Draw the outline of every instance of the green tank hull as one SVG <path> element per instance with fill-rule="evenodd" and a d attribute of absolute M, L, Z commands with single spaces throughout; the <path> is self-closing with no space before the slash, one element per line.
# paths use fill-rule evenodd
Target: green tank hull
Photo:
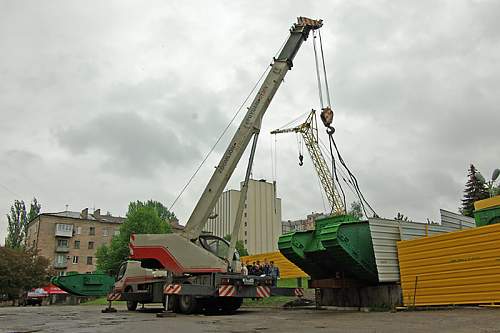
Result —
<path fill-rule="evenodd" d="M 316 220 L 316 230 L 291 232 L 283 235 L 279 238 L 278 246 L 281 253 L 314 279 L 321 279 L 334 278 L 340 276 L 370 283 L 378 282 L 376 266 L 369 226 L 367 221 L 361 221 L 349 215 L 341 215 Z"/>
<path fill-rule="evenodd" d="M 72 274 L 64 276 L 54 277 L 51 280 L 52 283 L 63 290 L 71 294 L 79 296 L 104 296 L 111 292 L 115 283 L 115 279 L 108 275 L 101 273 L 93 273 L 91 274 Z"/>

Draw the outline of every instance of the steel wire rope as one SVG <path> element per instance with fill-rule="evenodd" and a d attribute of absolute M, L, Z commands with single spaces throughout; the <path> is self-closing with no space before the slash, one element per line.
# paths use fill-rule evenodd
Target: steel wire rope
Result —
<path fill-rule="evenodd" d="M 289 126 L 293 123 L 299 120 L 305 115 L 310 113 L 312 111 L 307 111 L 303 113 L 297 117 L 290 121 L 284 125 L 278 128 L 279 130 L 284 129 L 284 128 Z"/>
<path fill-rule="evenodd" d="M 277 180 L 275 179 L 274 168 L 274 164 L 273 147 L 273 139 L 271 135 L 270 140 L 270 144 L 271 162 L 271 176 L 273 180 Z"/>
<path fill-rule="evenodd" d="M 331 107 L 330 94 L 327 77 L 326 67 L 324 57 L 323 47 L 322 42 L 321 33 L 322 32 L 318 31 L 320 42 L 321 57 L 322 61 L 323 71 L 324 79 L 325 83 L 326 95 L 328 103 L 328 106 Z"/>
<path fill-rule="evenodd" d="M 321 84 L 321 80 L 319 70 L 318 58 L 316 46 L 316 35 L 314 29 L 313 32 L 313 44 L 316 72 L 318 89 L 319 93 L 320 106 L 322 110 L 324 106 L 322 88 Z"/>
<path fill-rule="evenodd" d="M 214 144 L 204 158 L 193 174 L 189 179 L 175 199 L 169 208 L 170 212 L 174 206 L 195 177 L 206 161 L 212 153 L 217 145 L 228 130 L 232 124 L 255 90 L 260 82 L 261 82 L 266 73 L 271 69 L 272 65 L 270 66 L 268 65 L 252 88 L 250 92 L 243 101 L 240 105 L 228 124 L 224 129 Z M 273 59 L 280 53 L 284 46 L 288 38 L 286 38 L 276 53 Z"/>
<path fill-rule="evenodd" d="M 329 133 L 331 140 L 336 151 L 339 159 L 339 161 L 344 167 L 348 173 L 352 180 L 356 190 L 362 200 L 361 204 L 363 205 L 363 202 L 367 205 L 374 215 L 374 216 L 378 216 L 378 215 L 371 206 L 365 198 L 362 192 L 359 187 L 359 185 L 357 179 L 347 166 L 340 153 L 334 139 L 333 138 L 333 133 Z"/>
<path fill-rule="evenodd" d="M 275 152 L 274 159 L 275 157 L 274 166 L 275 170 L 274 172 L 275 176 L 275 180 L 277 180 L 277 174 L 278 170 L 277 165 L 278 165 L 277 152 L 277 138 L 275 134 L 274 139 L 274 154 Z"/>
<path fill-rule="evenodd" d="M 343 180 L 351 191 L 352 193 L 356 195 L 356 193 L 354 187 L 354 186 L 350 180 L 349 180 L 345 178 L 349 178 L 345 172 L 345 171 L 341 168 L 336 169 L 343 175 L 341 176 Z M 320 143 L 323 147 L 323 151 L 326 152 L 324 151 L 328 152 L 329 150 L 322 140 L 320 138 L 319 140 Z M 329 159 L 330 163 L 332 160 L 331 156 L 329 154 L 325 154 L 325 156 Z"/>
<path fill-rule="evenodd" d="M 354 188 L 359 199 L 366 217 L 368 217 L 364 203 L 368 206 L 374 215 L 374 216 L 378 216 L 374 210 L 365 198 L 359 187 L 357 179 L 347 166 L 340 153 L 333 136 L 335 130 L 332 126 L 327 126 L 327 134 L 329 135 L 330 149 L 329 148 L 332 161 L 332 179 L 335 183 L 335 178 L 342 192 L 344 201 L 344 206 L 347 210 L 345 199 L 345 195 L 337 176 L 336 169 L 335 158 L 333 153 L 332 144 L 337 154 L 340 163 L 344 167 L 348 174 L 351 182 Z M 320 46 L 321 56 L 326 93 L 329 106 L 331 107 L 330 94 L 328 85 L 326 68 L 323 48 L 321 34 L 319 31 Z M 315 52 L 315 57 L 316 69 L 318 81 L 320 80 L 319 69 L 317 58 L 316 46 L 313 39 L 314 50 Z M 321 89 L 319 84 L 320 96 L 322 96 Z M 322 97 L 320 99 L 322 103 Z"/>

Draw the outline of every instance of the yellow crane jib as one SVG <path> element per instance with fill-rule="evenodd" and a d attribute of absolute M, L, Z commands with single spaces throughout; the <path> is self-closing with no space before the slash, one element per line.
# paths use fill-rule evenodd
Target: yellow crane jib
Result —
<path fill-rule="evenodd" d="M 313 109 L 308 116 L 305 122 L 293 128 L 279 129 L 270 132 L 271 134 L 290 133 L 300 133 L 302 136 L 318 176 L 331 208 L 333 214 L 340 215 L 345 214 L 346 212 L 343 202 L 340 197 L 336 188 L 331 172 L 318 144 L 318 133 L 316 115 L 315 117 L 316 111 Z M 333 113 L 329 107 L 324 109 L 329 109 L 333 118 Z"/>

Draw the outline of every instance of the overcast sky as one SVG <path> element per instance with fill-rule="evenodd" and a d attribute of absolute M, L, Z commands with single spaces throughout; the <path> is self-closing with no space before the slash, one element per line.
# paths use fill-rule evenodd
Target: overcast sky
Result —
<path fill-rule="evenodd" d="M 368 201 L 381 216 L 392 218 L 399 211 L 417 221 L 438 220 L 439 208 L 458 210 L 469 164 L 473 163 L 487 176 L 499 165 L 500 83 L 500 2 L 496 1 L 141 1 L 2 1 L 0 7 L 0 238 L 2 244 L 8 227 L 5 215 L 14 200 L 38 198 L 44 212 L 96 208 L 123 216 L 130 201 L 155 199 L 169 206 L 219 135 L 287 36 L 298 15 L 324 19 L 322 34 L 335 117 L 336 141 Z M 265 115 L 253 174 L 254 178 L 273 180 L 271 150 L 274 140 L 268 133 L 313 108 L 319 109 L 312 44 L 310 38 L 298 53 L 295 62 Z M 324 210 L 318 182 L 307 153 L 302 167 L 298 166 L 296 136 L 283 134 L 277 138 L 277 191 L 282 200 L 283 219 L 298 219 L 309 213 Z M 240 116 L 211 158 L 173 209 L 182 223 L 186 221 L 242 116 Z M 246 166 L 242 162 L 227 187 L 238 188 Z M 322 141 L 329 142 L 322 128 Z"/>

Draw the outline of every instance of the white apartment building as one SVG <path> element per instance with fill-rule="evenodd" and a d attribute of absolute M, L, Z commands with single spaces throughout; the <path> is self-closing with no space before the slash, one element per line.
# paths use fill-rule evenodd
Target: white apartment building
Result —
<path fill-rule="evenodd" d="M 263 180 L 256 180 L 250 179 L 245 206 L 243 211 L 242 222 L 238 239 L 242 240 L 250 255 L 262 253 L 277 251 L 277 244 L 279 236 L 282 234 L 281 221 L 281 199 L 276 197 L 276 188 L 275 183 L 270 183 Z M 222 193 L 204 230 L 221 237 L 231 234 L 234 224 L 240 196 L 240 190 L 228 190 Z"/>

